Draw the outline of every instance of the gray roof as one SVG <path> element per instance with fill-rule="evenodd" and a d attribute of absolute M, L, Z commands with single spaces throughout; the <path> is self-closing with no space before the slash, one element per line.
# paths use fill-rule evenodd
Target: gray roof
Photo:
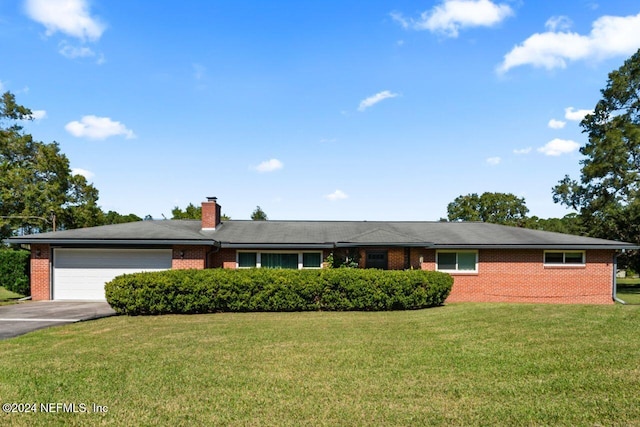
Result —
<path fill-rule="evenodd" d="M 8 239 L 9 243 L 47 243 L 59 245 L 78 244 L 110 244 L 117 245 L 121 244 L 156 245 L 165 245 L 180 244 L 191 245 L 196 244 L 200 245 L 215 244 L 210 237 L 203 235 L 200 231 L 200 221 L 186 220 L 155 220 L 151 221 L 143 221 L 76 229 L 21 236 Z"/>
<path fill-rule="evenodd" d="M 450 248 L 495 248 L 634 249 L 639 247 L 629 243 L 478 222 L 410 222 L 376 221 L 270 221 L 229 220 L 219 224 L 216 230 L 201 230 L 201 222 L 197 220 L 155 220 L 62 231 L 9 238 L 9 243 L 47 243 L 57 245 L 213 245 L 232 248 L 324 248 L 359 246 L 388 246 Z"/>

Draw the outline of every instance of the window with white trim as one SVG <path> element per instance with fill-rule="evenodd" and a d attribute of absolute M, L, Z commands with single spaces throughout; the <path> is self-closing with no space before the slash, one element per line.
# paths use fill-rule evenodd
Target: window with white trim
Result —
<path fill-rule="evenodd" d="M 253 252 L 238 252 L 237 256 L 238 268 L 255 268 L 257 264 L 257 253 Z"/>
<path fill-rule="evenodd" d="M 286 253 L 269 252 L 265 253 L 261 253 L 261 263 L 261 268 L 270 268 L 293 269 L 298 269 L 298 254 L 294 253 Z"/>
<path fill-rule="evenodd" d="M 238 268 L 271 268 L 294 269 L 310 269 L 322 267 L 322 251 L 308 251 L 303 252 L 293 251 L 262 251 L 258 252 L 252 251 L 237 251 L 236 260 Z"/>
<path fill-rule="evenodd" d="M 322 268 L 322 252 L 303 252 L 302 255 L 303 262 L 302 263 L 302 268 Z"/>
<path fill-rule="evenodd" d="M 477 273 L 478 271 L 477 267 L 478 251 L 438 251 L 436 254 L 436 269 L 439 271 L 454 273 Z"/>
<path fill-rule="evenodd" d="M 559 265 L 576 266 L 585 265 L 585 251 L 544 251 L 544 265 Z"/>

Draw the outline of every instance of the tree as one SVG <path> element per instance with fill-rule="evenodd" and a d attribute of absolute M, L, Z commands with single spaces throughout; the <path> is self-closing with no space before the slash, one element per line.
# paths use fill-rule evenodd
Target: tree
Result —
<path fill-rule="evenodd" d="M 524 223 L 525 228 L 576 235 L 586 235 L 586 231 L 582 225 L 582 221 L 579 215 L 575 213 L 570 213 L 561 218 L 550 218 L 546 219 L 535 216 L 527 218 Z"/>
<path fill-rule="evenodd" d="M 109 211 L 103 215 L 103 225 L 112 224 L 118 224 L 131 222 L 142 221 L 143 219 L 133 213 L 126 215 L 119 214 L 118 212 L 113 211 Z"/>
<path fill-rule="evenodd" d="M 510 193 L 494 193 L 486 192 L 479 196 L 475 193 L 470 194 L 463 196 L 459 196 L 452 202 L 447 205 L 448 221 L 478 221 L 508 225 L 515 225 L 522 226 L 528 212 L 524 198 L 520 198 Z"/>
<path fill-rule="evenodd" d="M 172 219 L 201 219 L 202 212 L 202 208 L 196 206 L 191 203 L 184 209 L 184 211 L 177 206 L 171 211 L 172 215 Z"/>
<path fill-rule="evenodd" d="M 57 228 L 63 229 L 96 225 L 100 224 L 102 212 L 97 205 L 98 191 L 81 176 L 72 174 L 67 157 L 60 152 L 59 146 L 56 142 L 46 143 L 35 141 L 31 135 L 24 133 L 20 121 L 32 119 L 30 110 L 16 103 L 14 94 L 5 91 L 0 100 L 0 238 L 5 238 L 15 234 L 19 230 L 26 232 L 51 231 L 55 220 Z"/>
<path fill-rule="evenodd" d="M 328 268 L 358 268 L 361 256 L 360 255 L 360 251 L 356 248 L 339 248 L 341 249 L 336 249 L 329 254 L 325 260 L 327 264 Z"/>
<path fill-rule="evenodd" d="M 572 179 L 567 175 L 553 189 L 553 200 L 579 211 L 581 219 L 590 236 L 640 243 L 640 49 L 618 69 L 609 73 L 608 79 L 605 89 L 601 90 L 602 98 L 598 102 L 593 113 L 586 116 L 580 124 L 584 133 L 588 133 L 588 142 L 579 151 L 585 158 L 581 160 L 581 175 L 579 181 Z M 640 257 L 636 254 L 631 261 L 636 270 L 640 267 Z"/>
<path fill-rule="evenodd" d="M 172 219 L 201 219 L 202 215 L 202 206 L 196 206 L 189 202 L 189 205 L 183 210 L 177 206 L 171 211 L 172 215 Z M 222 214 L 220 220 L 224 221 L 232 219 L 228 215 Z"/>
<path fill-rule="evenodd" d="M 251 216 L 251 219 L 255 221 L 264 221 L 268 220 L 267 214 L 262 210 L 260 206 L 257 206 L 255 210 L 253 212 Z"/>

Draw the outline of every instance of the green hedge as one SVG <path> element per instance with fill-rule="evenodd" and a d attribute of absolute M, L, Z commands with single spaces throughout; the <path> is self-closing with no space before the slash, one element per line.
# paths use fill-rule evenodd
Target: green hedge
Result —
<path fill-rule="evenodd" d="M 453 279 L 448 274 L 420 270 L 392 271 L 351 269 L 292 270 L 278 269 L 208 269 L 204 270 L 175 270 L 130 274 L 117 277 L 105 286 L 107 300 L 117 313 L 137 315 L 177 313 L 192 313 L 274 311 L 345 311 L 349 310 L 370 311 L 416 309 L 442 305 L 451 290 Z"/>
<path fill-rule="evenodd" d="M 10 291 L 23 295 L 30 295 L 28 272 L 30 252 L 21 250 L 2 249 L 0 252 L 0 286 Z"/>

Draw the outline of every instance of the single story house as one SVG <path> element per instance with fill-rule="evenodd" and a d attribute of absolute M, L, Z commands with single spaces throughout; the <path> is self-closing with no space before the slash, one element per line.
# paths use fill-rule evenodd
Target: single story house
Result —
<path fill-rule="evenodd" d="M 221 220 L 221 208 L 213 196 L 202 204 L 202 220 L 154 220 L 45 233 L 9 238 L 8 243 L 28 245 L 31 252 L 31 292 L 33 300 L 105 300 L 104 283 L 123 273 L 171 269 L 238 268 L 322 268 L 331 252 L 350 251 L 361 268 L 438 270 L 449 273 L 454 277 L 453 289 L 447 301 L 524 302 L 610 304 L 615 296 L 616 257 L 621 251 L 639 248 L 629 243 L 476 222 L 318 221 L 270 221 Z"/>

